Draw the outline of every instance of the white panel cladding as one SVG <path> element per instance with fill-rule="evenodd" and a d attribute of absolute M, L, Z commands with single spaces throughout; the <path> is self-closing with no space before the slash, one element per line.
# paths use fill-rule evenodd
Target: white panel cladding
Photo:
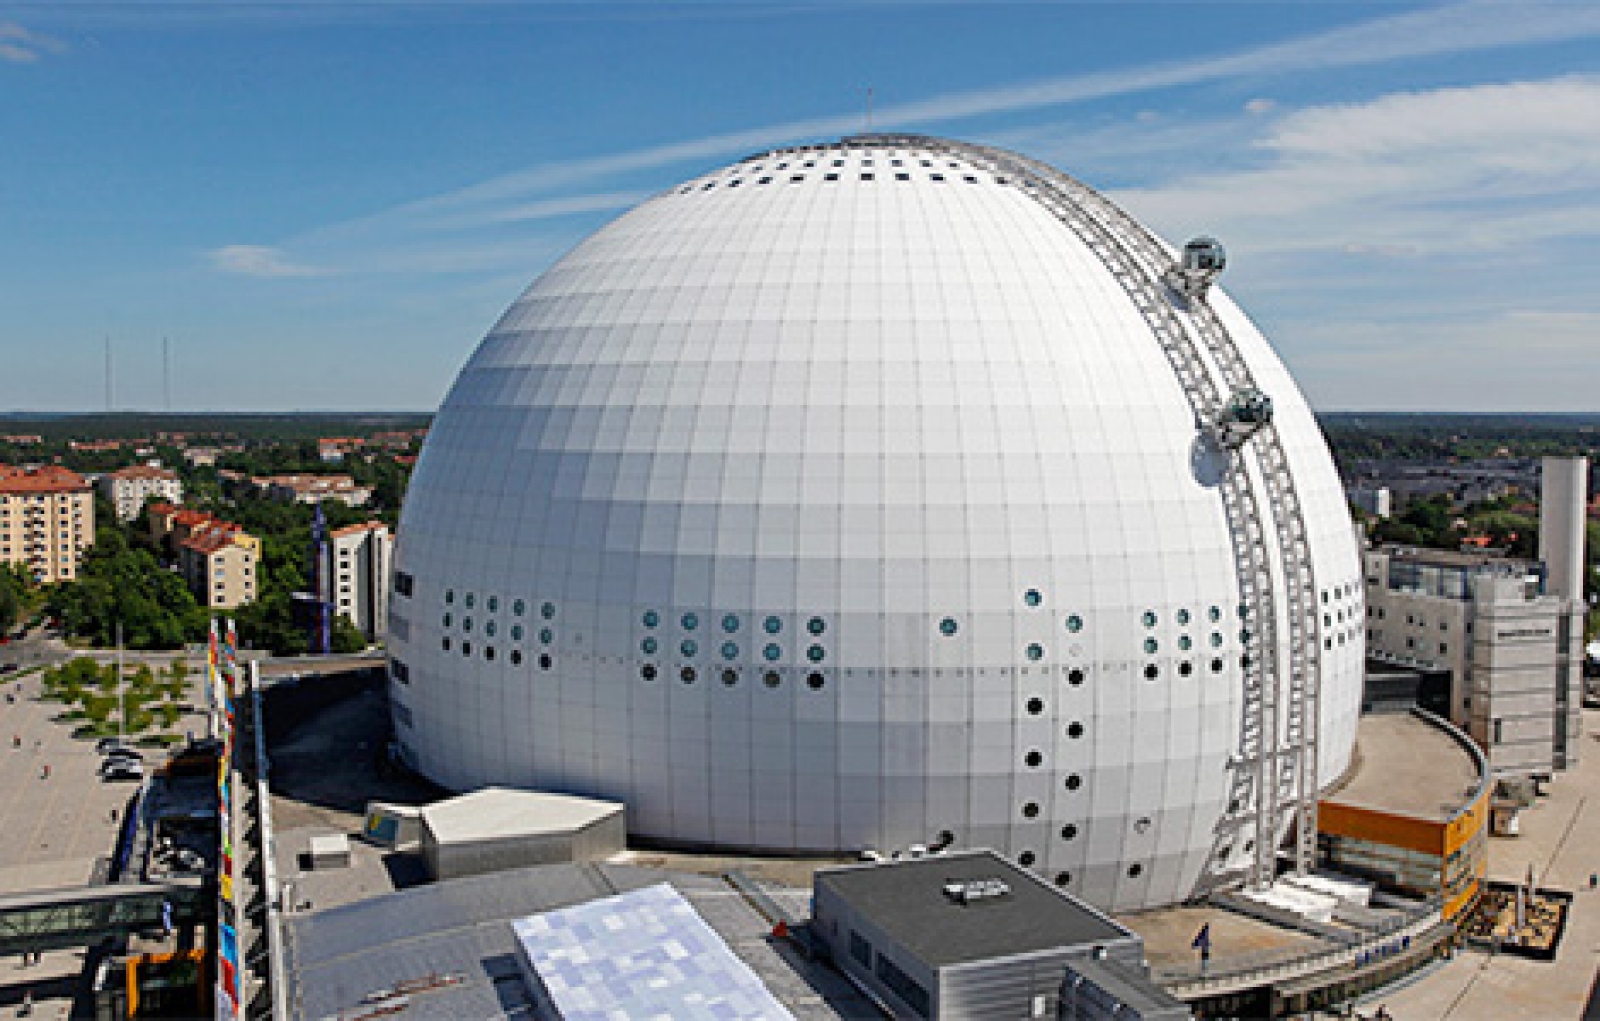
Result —
<path fill-rule="evenodd" d="M 1101 261 L 1032 199 L 945 154 L 857 148 L 759 156 L 661 195 L 600 230 L 544 275 L 507 311 L 463 370 L 432 428 L 406 502 L 399 567 L 416 577 L 409 638 L 394 644 L 409 668 L 412 724 L 399 735 L 422 770 L 455 789 L 500 782 L 626 800 L 635 833 L 664 840 L 779 849 L 896 849 L 951 833 L 959 845 L 997 847 L 1107 908 L 1169 903 L 1192 892 L 1224 810 L 1241 712 L 1237 581 L 1221 499 L 1193 474 L 1193 416 L 1163 355 Z M 1219 309 L 1275 404 L 1316 543 L 1319 587 L 1349 586 L 1350 642 L 1324 654 L 1323 777 L 1337 777 L 1349 755 L 1361 680 L 1359 571 L 1339 483 L 1310 413 L 1265 341 L 1229 303 Z"/>

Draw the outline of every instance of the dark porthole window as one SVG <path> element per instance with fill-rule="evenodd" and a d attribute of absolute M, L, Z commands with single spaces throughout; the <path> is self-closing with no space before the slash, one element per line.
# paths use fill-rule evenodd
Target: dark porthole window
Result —
<path fill-rule="evenodd" d="M 1083 628 L 1083 619 L 1079 616 L 1075 614 L 1069 616 L 1066 620 L 1066 628 L 1069 632 L 1076 633 L 1080 632 Z"/>
<path fill-rule="evenodd" d="M 484 655 L 487 661 L 493 661 L 497 655 L 493 646 L 486 646 L 484 650 Z"/>
<path fill-rule="evenodd" d="M 730 634 L 734 633 L 739 629 L 740 623 L 739 618 L 733 614 L 725 614 L 721 621 L 722 627 L 725 632 Z"/>
<path fill-rule="evenodd" d="M 448 613 L 443 614 L 442 622 L 444 627 L 450 627 L 452 624 L 452 615 Z"/>
<path fill-rule="evenodd" d="M 455 597 L 453 589 L 451 590 L 447 590 L 445 594 L 445 601 L 447 605 L 453 604 Z"/>
<path fill-rule="evenodd" d="M 524 615 L 526 608 L 526 604 L 524 600 L 519 598 L 514 601 L 512 605 L 512 611 L 515 616 L 520 616 Z"/>
<path fill-rule="evenodd" d="M 768 643 L 763 650 L 763 657 L 770 662 L 774 662 L 780 658 L 782 654 L 781 647 L 775 643 Z"/>
<path fill-rule="evenodd" d="M 680 620 L 683 629 L 687 631 L 693 631 L 698 627 L 699 621 L 698 616 L 692 612 L 683 614 Z"/>
<path fill-rule="evenodd" d="M 941 620 L 939 627 L 940 633 L 947 637 L 954 636 L 958 630 L 958 623 L 952 618 L 947 617 Z"/>
<path fill-rule="evenodd" d="M 1085 672 L 1081 669 L 1074 669 L 1069 672 L 1068 677 L 1069 684 L 1076 686 L 1081 686 L 1085 679 Z"/>
<path fill-rule="evenodd" d="M 471 652 L 471 643 L 464 640 L 461 644 L 461 651 L 464 656 L 469 656 Z"/>
<path fill-rule="evenodd" d="M 1067 728 L 1066 732 L 1069 737 L 1075 739 L 1081 738 L 1084 733 L 1084 727 L 1081 722 L 1073 721 Z"/>
<path fill-rule="evenodd" d="M 1220 673 L 1223 669 L 1223 662 L 1221 658 L 1212 658 L 1210 666 L 1212 673 Z"/>
<path fill-rule="evenodd" d="M 646 655 L 655 655 L 658 651 L 659 645 L 657 640 L 653 637 L 647 637 L 641 641 L 641 651 Z"/>
<path fill-rule="evenodd" d="M 1157 665 L 1153 664 L 1148 664 L 1144 669 L 1144 675 L 1147 680 L 1155 680 L 1159 675 L 1159 669 Z"/>
<path fill-rule="evenodd" d="M 821 663 L 825 657 L 825 651 L 823 647 L 819 645 L 814 644 L 808 647 L 806 655 L 808 660 L 813 663 Z"/>
<path fill-rule="evenodd" d="M 763 623 L 763 628 L 767 634 L 774 635 L 779 634 L 782 629 L 782 622 L 780 618 L 776 616 L 767 616 Z"/>
<path fill-rule="evenodd" d="M 732 687 L 737 684 L 739 675 L 736 669 L 728 668 L 721 671 L 721 678 L 722 682 L 725 686 Z"/>
<path fill-rule="evenodd" d="M 684 640 L 680 645 L 680 651 L 681 655 L 687 658 L 691 658 L 697 655 L 698 649 L 697 643 L 692 640 Z"/>
<path fill-rule="evenodd" d="M 1217 622 L 1221 620 L 1221 611 L 1219 607 L 1212 605 L 1208 611 L 1208 619 L 1213 622 Z"/>
<path fill-rule="evenodd" d="M 497 596 L 492 595 L 487 598 L 486 605 L 487 610 L 492 613 L 497 612 L 499 607 L 499 601 Z"/>
<path fill-rule="evenodd" d="M 696 670 L 692 667 L 685 667 L 680 670 L 680 679 L 684 684 L 690 685 L 696 682 L 697 676 Z"/>
<path fill-rule="evenodd" d="M 1029 589 L 1024 594 L 1024 601 L 1026 606 L 1033 608 L 1040 606 L 1042 602 L 1042 595 L 1038 589 Z"/>
<path fill-rule="evenodd" d="M 1143 649 L 1146 654 L 1155 654 L 1159 648 L 1157 640 L 1153 638 L 1146 638 L 1143 643 Z"/>
<path fill-rule="evenodd" d="M 737 644 L 733 642 L 725 642 L 721 647 L 721 654 L 725 660 L 735 660 L 740 652 Z"/>
<path fill-rule="evenodd" d="M 763 676 L 763 682 L 767 688 L 776 688 L 780 686 L 781 682 L 781 675 L 775 671 L 767 671 Z"/>
<path fill-rule="evenodd" d="M 1064 841 L 1070 841 L 1076 838 L 1078 834 L 1078 827 L 1074 824 L 1069 823 L 1061 828 L 1060 835 Z"/>
<path fill-rule="evenodd" d="M 1031 819 L 1035 818 L 1039 815 L 1040 809 L 1039 804 L 1032 802 L 1028 802 L 1023 805 L 1021 810 L 1024 817 Z"/>
<path fill-rule="evenodd" d="M 1176 613 L 1176 620 L 1179 625 L 1187 625 L 1191 620 L 1190 612 L 1186 609 L 1179 609 Z"/>
<path fill-rule="evenodd" d="M 547 671 L 551 669 L 553 665 L 553 659 L 547 654 L 542 654 L 539 658 L 539 664 L 540 668 Z"/>
<path fill-rule="evenodd" d="M 1026 755 L 1024 761 L 1029 768 L 1037 768 L 1042 764 L 1043 758 L 1042 754 L 1036 750 L 1030 750 Z"/>
<path fill-rule="evenodd" d="M 541 643 L 547 645 L 553 643 L 553 631 L 548 628 L 542 628 L 539 633 L 539 639 Z"/>
<path fill-rule="evenodd" d="M 523 655 L 520 650 L 513 650 L 510 655 L 510 660 L 513 665 L 521 665 L 523 659 Z"/>
<path fill-rule="evenodd" d="M 443 650 L 448 651 L 451 649 L 451 641 L 450 637 L 446 636 L 442 638 L 442 646 Z"/>
<path fill-rule="evenodd" d="M 1028 850 L 1023 850 L 1018 857 L 1018 864 L 1024 867 L 1031 867 L 1035 864 L 1037 859 L 1035 852 Z"/>
<path fill-rule="evenodd" d="M 464 606 L 468 609 L 472 609 L 475 605 L 475 594 L 468 592 L 464 598 Z"/>
<path fill-rule="evenodd" d="M 522 625 L 518 624 L 514 624 L 511 629 L 511 637 L 516 641 L 521 641 L 524 636 L 524 629 Z"/>
<path fill-rule="evenodd" d="M 1082 782 L 1081 777 L 1077 774 L 1071 774 L 1065 778 L 1064 785 L 1067 790 L 1074 791 L 1080 789 Z"/>
<path fill-rule="evenodd" d="M 813 690 L 819 690 L 823 688 L 826 682 L 823 674 L 819 672 L 811 672 L 807 678 L 807 684 Z"/>
<path fill-rule="evenodd" d="M 1056 874 L 1055 879 L 1056 886 L 1064 887 L 1070 884 L 1072 876 L 1070 872 L 1063 871 Z"/>
<path fill-rule="evenodd" d="M 464 617 L 462 621 L 462 627 L 465 632 L 471 632 L 473 627 L 472 620 L 470 617 Z"/>
<path fill-rule="evenodd" d="M 1193 643 L 1191 638 L 1187 635 L 1181 635 L 1178 640 L 1178 646 L 1181 651 L 1189 651 L 1192 647 Z"/>
<path fill-rule="evenodd" d="M 1213 648 L 1219 648 L 1223 643 L 1223 638 L 1221 634 L 1217 632 L 1213 632 L 1210 636 L 1209 642 Z"/>
<path fill-rule="evenodd" d="M 1147 628 L 1155 626 L 1158 620 L 1157 615 L 1154 611 L 1146 610 L 1142 616 L 1142 622 Z"/>
<path fill-rule="evenodd" d="M 1179 672 L 1181 676 L 1187 677 L 1191 675 L 1193 671 L 1193 664 L 1187 660 L 1179 664 Z"/>
<path fill-rule="evenodd" d="M 807 629 L 810 634 L 817 636 L 824 634 L 826 627 L 825 621 L 819 617 L 812 617 L 807 624 Z"/>
<path fill-rule="evenodd" d="M 642 621 L 645 627 L 650 628 L 658 627 L 660 620 L 659 614 L 655 610 L 650 610 L 643 613 Z"/>
<path fill-rule="evenodd" d="M 658 671 L 656 666 L 652 664 L 644 664 L 641 668 L 641 677 L 647 681 L 652 681 L 656 679 L 658 675 Z"/>
<path fill-rule="evenodd" d="M 485 634 L 490 637 L 494 637 L 497 632 L 497 623 L 491 620 L 485 623 L 484 630 Z"/>
<path fill-rule="evenodd" d="M 1038 715 L 1044 711 L 1044 703 L 1042 699 L 1036 697 L 1030 698 L 1026 704 L 1026 709 L 1030 715 Z"/>
<path fill-rule="evenodd" d="M 1136 863 L 1128 867 L 1127 874 L 1129 878 L 1138 878 L 1143 873 L 1143 865 Z"/>
<path fill-rule="evenodd" d="M 543 619 L 548 620 L 553 619 L 556 613 L 556 607 L 554 603 L 548 601 L 541 604 L 541 615 Z"/>
<path fill-rule="evenodd" d="M 1026 656 L 1031 661 L 1038 661 L 1042 659 L 1045 651 L 1042 645 L 1035 643 L 1030 643 L 1026 649 Z"/>
<path fill-rule="evenodd" d="M 1240 657 L 1241 666 L 1245 669 L 1249 669 L 1253 663 L 1250 655 L 1246 654 Z"/>

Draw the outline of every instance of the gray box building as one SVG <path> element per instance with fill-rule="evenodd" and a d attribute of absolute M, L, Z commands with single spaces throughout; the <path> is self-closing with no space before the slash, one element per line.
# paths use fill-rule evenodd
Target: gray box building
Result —
<path fill-rule="evenodd" d="M 840 970 L 895 1017 L 935 1019 L 1056 1018 L 1069 961 L 1121 962 L 1119 974 L 1134 982 L 1146 974 L 1142 939 L 1107 916 L 989 850 L 982 850 L 820 870 L 814 878 L 813 928 Z M 1146 992 L 1159 1003 L 1182 1006 L 1146 980 Z"/>
<path fill-rule="evenodd" d="M 431 805 L 423 809 L 421 849 L 431 876 L 443 880 L 530 866 L 602 859 L 623 851 L 627 839 L 622 804 L 567 795 L 496 788 L 488 788 Z"/>

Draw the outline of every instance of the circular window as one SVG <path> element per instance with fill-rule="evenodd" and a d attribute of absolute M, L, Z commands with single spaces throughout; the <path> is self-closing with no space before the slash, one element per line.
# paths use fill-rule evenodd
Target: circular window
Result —
<path fill-rule="evenodd" d="M 1152 824 L 1151 817 L 1141 817 L 1134 822 L 1133 826 L 1134 832 L 1141 835 L 1148 832 Z"/>
<path fill-rule="evenodd" d="M 511 629 L 511 637 L 516 641 L 521 641 L 524 636 L 524 630 L 523 626 L 519 624 L 514 624 Z"/>
<path fill-rule="evenodd" d="M 660 621 L 659 615 L 654 609 L 643 613 L 642 621 L 645 627 L 650 628 L 654 628 L 658 626 Z"/>
<path fill-rule="evenodd" d="M 1044 650 L 1043 646 L 1037 643 L 1032 643 L 1027 646 L 1026 651 L 1027 658 L 1031 661 L 1038 661 L 1042 659 L 1044 655 Z"/>
<path fill-rule="evenodd" d="M 1043 758 L 1042 753 L 1036 750 L 1030 750 L 1026 755 L 1024 759 L 1026 765 L 1030 768 L 1037 768 L 1042 764 Z"/>
<path fill-rule="evenodd" d="M 773 635 L 779 634 L 782 629 L 782 623 L 780 618 L 776 616 L 767 616 L 763 623 L 763 628 L 766 633 Z"/>
<path fill-rule="evenodd" d="M 1193 664 L 1187 660 L 1179 664 L 1179 672 L 1181 676 L 1186 677 L 1190 676 L 1193 671 Z"/>
<path fill-rule="evenodd" d="M 451 641 L 450 637 L 446 636 L 442 640 L 442 646 L 443 650 L 448 651 L 451 649 Z"/>
<path fill-rule="evenodd" d="M 1191 615 L 1187 609 L 1179 609 L 1176 613 L 1175 618 L 1178 624 L 1183 625 L 1190 623 Z"/>
<path fill-rule="evenodd" d="M 523 660 L 523 656 L 520 650 L 516 650 L 514 649 L 510 655 L 510 659 L 513 665 L 520 665 Z"/>
<path fill-rule="evenodd" d="M 1037 607 L 1041 605 L 1042 601 L 1042 594 L 1036 589 L 1028 589 L 1024 595 L 1024 602 L 1029 607 Z"/>
<path fill-rule="evenodd" d="M 680 645 L 680 651 L 681 655 L 687 658 L 691 658 L 695 656 L 699 650 L 696 642 L 692 640 L 684 640 Z"/>
<path fill-rule="evenodd" d="M 453 604 L 455 595 L 453 590 L 447 590 L 445 594 L 445 601 L 447 605 Z"/>
<path fill-rule="evenodd" d="M 824 675 L 818 672 L 811 672 L 807 678 L 807 684 L 813 690 L 819 690 L 823 688 L 825 684 L 825 680 Z"/>
<path fill-rule="evenodd" d="M 807 629 L 809 633 L 815 636 L 819 636 L 825 633 L 826 627 L 825 621 L 819 617 L 812 617 L 807 624 Z"/>
<path fill-rule="evenodd" d="M 486 607 L 488 611 L 492 613 L 498 611 L 499 603 L 498 597 L 491 595 L 486 599 Z"/>
<path fill-rule="evenodd" d="M 1061 828 L 1060 835 L 1064 841 L 1070 841 L 1076 838 L 1078 834 L 1078 827 L 1074 824 L 1069 823 Z"/>
<path fill-rule="evenodd" d="M 958 623 L 952 618 L 947 617 L 941 620 L 939 627 L 940 633 L 947 637 L 954 636 L 958 630 Z"/>
<path fill-rule="evenodd" d="M 491 620 L 485 624 L 484 631 L 487 636 L 492 637 L 496 635 L 497 631 L 497 623 Z"/>
<path fill-rule="evenodd" d="M 1144 669 L 1144 677 L 1148 680 L 1155 680 L 1159 675 L 1159 667 L 1155 664 L 1147 664 Z"/>
<path fill-rule="evenodd" d="M 468 592 L 464 598 L 464 604 L 466 608 L 470 609 L 474 607 L 475 603 L 475 594 Z"/>
<path fill-rule="evenodd" d="M 728 667 L 721 672 L 721 681 L 725 686 L 732 687 L 737 684 L 739 675 L 737 670 Z"/>
<path fill-rule="evenodd" d="M 1192 639 L 1187 635 L 1181 635 L 1178 640 L 1178 646 L 1180 650 L 1187 651 L 1191 649 L 1193 644 Z"/>
<path fill-rule="evenodd" d="M 696 670 L 692 667 L 685 667 L 680 670 L 680 678 L 685 685 L 693 684 L 697 677 Z"/>
<path fill-rule="evenodd" d="M 1064 887 L 1070 884 L 1071 880 L 1071 873 L 1064 871 L 1056 874 L 1054 881 L 1056 885 Z"/>
<path fill-rule="evenodd" d="M 1128 878 L 1138 878 L 1141 874 L 1142 876 L 1143 868 L 1141 864 L 1136 863 L 1128 867 L 1127 874 Z"/>
<path fill-rule="evenodd" d="M 1246 619 L 1249 615 L 1249 608 L 1247 604 L 1241 603 L 1238 607 L 1238 614 L 1241 619 Z"/>
<path fill-rule="evenodd" d="M 766 687 L 771 688 L 777 688 L 781 683 L 781 677 L 779 673 L 775 671 L 767 671 L 763 676 L 763 682 Z"/>
<path fill-rule="evenodd" d="M 1153 654 L 1157 652 L 1158 648 L 1158 643 L 1156 639 L 1152 638 L 1146 638 L 1143 643 L 1143 647 L 1146 654 Z"/>
<path fill-rule="evenodd" d="M 682 628 L 687 631 L 692 631 L 697 629 L 699 622 L 697 614 L 691 612 L 683 614 L 680 620 Z"/>
<path fill-rule="evenodd" d="M 471 617 L 463 617 L 462 624 L 463 630 L 470 633 L 473 626 Z"/>
<path fill-rule="evenodd" d="M 539 633 L 540 642 L 547 645 L 553 643 L 553 631 L 549 628 L 542 628 Z"/>
<path fill-rule="evenodd" d="M 1252 663 L 1252 659 L 1250 655 L 1247 654 L 1240 657 L 1240 661 L 1242 668 L 1249 669 Z"/>
<path fill-rule="evenodd" d="M 556 613 L 556 607 L 554 603 L 548 601 L 541 604 L 541 617 L 546 620 L 552 620 Z"/>
<path fill-rule="evenodd" d="M 1217 622 L 1221 620 L 1221 609 L 1213 604 L 1208 611 L 1208 617 L 1210 621 Z"/>
<path fill-rule="evenodd" d="M 541 669 L 546 670 L 550 670 L 553 665 L 553 659 L 547 654 L 541 654 L 538 661 Z"/>
<path fill-rule="evenodd" d="M 658 652 L 659 644 L 657 640 L 653 637 L 647 637 L 641 641 L 640 647 L 643 654 L 653 656 Z"/>
<path fill-rule="evenodd" d="M 1066 627 L 1069 632 L 1076 633 L 1081 631 L 1083 627 L 1083 621 L 1081 617 L 1075 614 L 1069 616 L 1066 620 Z"/>
<path fill-rule="evenodd" d="M 739 618 L 735 615 L 730 613 L 723 616 L 721 620 L 721 625 L 724 631 L 730 634 L 734 633 L 738 630 L 740 623 Z"/>
<path fill-rule="evenodd" d="M 451 613 L 444 613 L 442 621 L 444 627 L 451 627 L 453 619 Z"/>
<path fill-rule="evenodd" d="M 496 655 L 494 647 L 490 646 L 486 646 L 484 652 L 485 658 L 490 661 L 494 660 Z"/>
<path fill-rule="evenodd" d="M 814 663 L 821 663 L 825 657 L 825 651 L 823 647 L 814 643 L 808 647 L 806 655 L 808 660 Z"/>
<path fill-rule="evenodd" d="M 1040 809 L 1039 804 L 1032 802 L 1028 802 L 1022 806 L 1021 810 L 1024 817 L 1031 819 L 1035 818 L 1039 815 Z"/>
<path fill-rule="evenodd" d="M 1212 673 L 1220 673 L 1223 669 L 1223 660 L 1220 658 L 1212 658 L 1210 666 Z"/>
<path fill-rule="evenodd" d="M 1210 645 L 1214 648 L 1218 648 L 1222 646 L 1224 640 L 1222 635 L 1217 632 L 1213 632 L 1210 636 Z"/>
<path fill-rule="evenodd" d="M 1035 697 L 1028 700 L 1026 704 L 1027 712 L 1031 715 L 1038 715 L 1043 712 L 1045 704 L 1042 699 Z"/>
<path fill-rule="evenodd" d="M 471 652 L 471 643 L 465 641 L 461 643 L 461 651 L 464 656 L 469 656 Z"/>
<path fill-rule="evenodd" d="M 512 605 L 512 611 L 514 615 L 519 616 L 525 615 L 526 605 L 524 600 L 519 598 L 514 601 Z"/>
<path fill-rule="evenodd" d="M 1068 673 L 1068 681 L 1071 686 L 1081 686 L 1085 679 L 1085 674 L 1083 670 L 1074 668 Z"/>
<path fill-rule="evenodd" d="M 769 643 L 763 647 L 763 658 L 770 662 L 775 662 L 781 657 L 782 653 L 781 647 L 775 643 Z"/>
<path fill-rule="evenodd" d="M 1070 774 L 1065 778 L 1064 785 L 1068 791 L 1077 791 L 1082 785 L 1081 777 L 1077 774 Z"/>
<path fill-rule="evenodd" d="M 720 650 L 722 655 L 725 660 L 733 660 L 737 658 L 739 651 L 738 645 L 732 641 L 723 643 Z"/>
<path fill-rule="evenodd" d="M 1075 721 L 1067 727 L 1066 733 L 1069 737 L 1074 739 L 1081 738 L 1084 732 L 1084 725 L 1080 722 Z"/>
<path fill-rule="evenodd" d="M 1248 643 L 1251 638 L 1251 632 L 1247 629 L 1241 629 L 1239 636 L 1242 645 L 1243 644 Z"/>
<path fill-rule="evenodd" d="M 1152 611 L 1147 610 L 1143 613 L 1142 618 L 1144 626 L 1149 627 L 1154 627 L 1157 622 L 1157 615 Z"/>
<path fill-rule="evenodd" d="M 1036 861 L 1036 856 L 1034 852 L 1029 850 L 1023 850 L 1018 857 L 1018 864 L 1024 867 L 1030 867 L 1034 865 Z"/>
<path fill-rule="evenodd" d="M 656 679 L 658 675 L 658 671 L 656 666 L 652 664 L 644 664 L 641 668 L 641 674 L 642 678 L 648 681 L 652 681 Z"/>

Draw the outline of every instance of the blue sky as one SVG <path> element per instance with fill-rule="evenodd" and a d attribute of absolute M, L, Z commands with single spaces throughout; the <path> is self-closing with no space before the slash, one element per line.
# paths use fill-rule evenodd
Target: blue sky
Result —
<path fill-rule="evenodd" d="M 476 342 L 523 287 L 583 236 L 650 193 L 764 147 L 860 130 L 870 86 L 877 126 L 998 143 L 1055 163 L 1108 193 L 1171 240 L 1212 232 L 1229 246 L 1228 288 L 1259 321 L 1318 409 L 1600 410 L 1600 34 L 1600 3 L 869 3 L 621 4 L 208 2 L 0 3 L 0 411 L 102 408 L 104 338 L 114 343 L 117 407 L 161 409 L 161 338 L 172 338 L 173 409 L 433 409 Z"/>

